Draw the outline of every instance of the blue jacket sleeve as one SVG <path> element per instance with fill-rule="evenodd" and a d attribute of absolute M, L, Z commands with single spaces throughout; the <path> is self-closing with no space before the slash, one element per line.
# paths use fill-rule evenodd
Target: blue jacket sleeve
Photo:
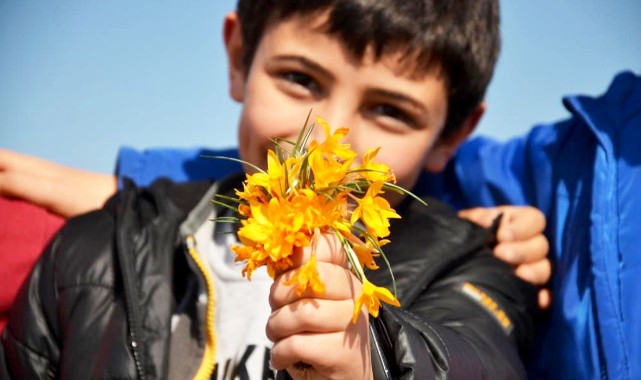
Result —
<path fill-rule="evenodd" d="M 492 206 L 502 204 L 527 204 L 530 196 L 527 191 L 531 187 L 527 165 L 527 135 L 504 142 L 485 137 L 477 137 L 469 140 L 461 146 L 443 173 L 435 174 L 427 173 L 420 179 L 415 191 L 420 194 L 426 194 L 437 198 L 458 209 L 477 206 Z"/>
<path fill-rule="evenodd" d="M 553 183 L 552 176 L 556 158 L 562 150 L 563 144 L 573 132 L 573 124 L 570 119 L 553 125 L 543 125 L 533 128 L 528 134 L 505 141 L 499 141 L 485 137 L 474 137 L 461 146 L 443 173 L 437 175 L 427 174 L 421 178 L 417 187 L 417 192 L 435 197 L 449 204 L 456 209 L 480 206 L 486 207 L 506 204 L 535 206 L 545 212 L 549 211 Z"/>
<path fill-rule="evenodd" d="M 120 149 L 117 159 L 116 175 L 121 188 L 123 178 L 129 178 L 140 186 L 147 186 L 159 177 L 165 177 L 177 182 L 194 181 L 207 179 L 214 180 L 243 169 L 238 162 L 211 157 L 220 156 L 238 159 L 238 153 L 235 148 L 216 150 L 200 148 L 159 148 L 140 150 L 125 146 Z"/>

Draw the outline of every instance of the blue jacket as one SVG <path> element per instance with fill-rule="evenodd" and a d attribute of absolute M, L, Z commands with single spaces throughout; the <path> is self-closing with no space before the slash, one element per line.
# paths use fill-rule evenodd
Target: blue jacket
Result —
<path fill-rule="evenodd" d="M 587 379 L 641 379 L 641 296 L 635 293 L 641 290 L 641 77 L 627 72 L 617 75 L 606 94 L 597 98 L 574 96 L 564 98 L 563 103 L 571 114 L 570 119 L 548 125 L 537 126 L 526 135 L 503 143 L 485 138 L 475 138 L 461 148 L 443 177 L 426 185 L 426 190 L 461 207 L 507 204 L 528 204 L 541 208 L 548 220 L 546 234 L 551 244 L 553 307 L 539 337 L 539 343 L 531 362 L 532 378 Z"/>
<path fill-rule="evenodd" d="M 548 220 L 546 234 L 551 244 L 553 306 L 542 322 L 537 346 L 530 361 L 531 378 L 586 379 L 641 379 L 641 298 L 633 293 L 641 290 L 641 147 L 641 77 L 627 72 L 618 75 L 604 96 L 596 98 L 573 96 L 564 98 L 564 104 L 571 114 L 569 119 L 556 123 L 538 126 L 525 136 L 504 142 L 478 137 L 463 145 L 445 172 L 439 176 L 423 176 L 414 192 L 436 196 L 459 208 L 505 204 L 528 204 L 541 208 Z M 162 174 L 178 180 L 216 178 L 238 168 L 237 163 L 228 161 L 222 166 L 200 156 L 220 154 L 238 155 L 235 150 L 220 152 L 199 149 L 183 150 L 152 150 L 140 152 L 125 147 L 119 156 L 118 175 L 131 177 L 143 186 Z"/>

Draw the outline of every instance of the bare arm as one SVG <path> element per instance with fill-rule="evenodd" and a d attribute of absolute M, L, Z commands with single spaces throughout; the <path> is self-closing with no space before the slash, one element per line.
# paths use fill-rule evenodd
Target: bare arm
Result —
<path fill-rule="evenodd" d="M 0 148 L 0 196 L 19 198 L 43 207 L 51 212 L 64 217 L 70 217 L 101 207 L 104 203 L 117 189 L 117 180 L 113 175 L 109 175 L 76 169 L 27 155 Z"/>

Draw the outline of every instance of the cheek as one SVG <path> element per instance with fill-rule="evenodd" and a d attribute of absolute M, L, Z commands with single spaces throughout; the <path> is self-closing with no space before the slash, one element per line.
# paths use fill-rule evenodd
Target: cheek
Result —
<path fill-rule="evenodd" d="M 425 160 L 425 151 L 413 149 L 390 150 L 385 154 L 381 154 L 384 148 L 383 148 L 377 159 L 381 162 L 390 166 L 396 177 L 398 185 L 409 190 L 413 187 L 423 167 Z"/>
<path fill-rule="evenodd" d="M 250 108 L 245 105 L 245 111 L 242 112 L 239 124 L 238 135 L 239 153 L 241 159 L 252 164 L 262 168 L 266 168 L 266 161 L 267 149 L 271 148 L 270 133 L 268 126 L 270 125 L 270 119 L 256 117 L 252 112 L 245 112 Z M 252 168 L 249 172 L 253 172 Z"/>
<path fill-rule="evenodd" d="M 434 140 L 431 134 L 424 131 L 420 133 L 416 133 L 404 135 L 376 134 L 370 130 L 366 139 L 358 139 L 359 143 L 353 143 L 352 146 L 356 148 L 360 155 L 369 148 L 382 147 L 374 160 L 389 165 L 396 177 L 398 185 L 410 190 L 415 184 L 418 177 L 422 171 L 427 157 L 427 153 L 432 147 Z"/>
<path fill-rule="evenodd" d="M 266 168 L 267 151 L 274 148 L 273 138 L 281 138 L 296 139 L 306 116 L 298 117 L 298 113 L 284 107 L 282 102 L 275 101 L 261 94 L 246 98 L 240 120 L 238 136 L 239 150 L 242 159 L 262 168 Z"/>
<path fill-rule="evenodd" d="M 252 151 L 252 143 L 250 130 L 245 117 L 242 113 L 239 121 L 238 132 L 238 143 L 239 155 L 242 160 L 253 163 L 255 164 L 254 159 L 249 153 Z"/>

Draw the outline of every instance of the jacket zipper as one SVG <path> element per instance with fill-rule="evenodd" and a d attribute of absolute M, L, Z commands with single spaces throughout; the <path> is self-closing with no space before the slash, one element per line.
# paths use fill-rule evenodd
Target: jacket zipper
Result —
<path fill-rule="evenodd" d="M 185 242 L 189 255 L 201 273 L 205 282 L 207 293 L 207 301 L 205 323 L 205 332 L 206 334 L 205 347 L 202 360 L 194 379 L 199 380 L 209 379 L 215 368 L 216 362 L 216 348 L 214 315 L 215 307 L 215 291 L 214 282 L 212 277 L 196 248 L 196 241 L 193 235 L 189 235 L 185 237 Z"/>
<path fill-rule="evenodd" d="M 127 318 L 129 326 L 129 332 L 130 344 L 132 351 L 138 378 L 142 380 L 146 378 L 145 374 L 138 342 L 138 323 L 140 319 L 138 310 L 134 302 L 137 297 L 137 290 L 135 282 L 135 276 L 133 272 L 134 264 L 131 259 L 132 255 L 124 249 L 127 245 L 124 240 L 123 234 L 118 234 L 118 253 L 123 273 L 125 304 Z"/>

